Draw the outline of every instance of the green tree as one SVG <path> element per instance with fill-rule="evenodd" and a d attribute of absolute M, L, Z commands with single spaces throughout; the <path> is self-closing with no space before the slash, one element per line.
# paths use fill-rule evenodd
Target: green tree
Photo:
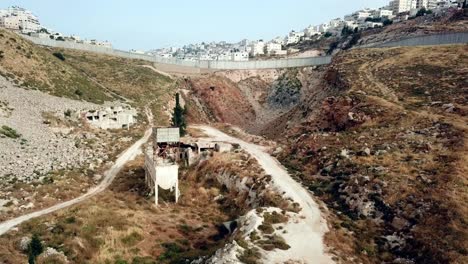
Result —
<path fill-rule="evenodd" d="M 176 93 L 176 104 L 172 118 L 172 126 L 181 128 L 180 129 L 180 133 L 183 137 L 186 133 L 186 129 L 187 125 L 185 117 L 186 113 L 186 109 L 181 106 L 180 103 L 179 97 L 179 93 Z"/>
<path fill-rule="evenodd" d="M 426 10 L 424 7 L 419 10 L 418 11 L 416 15 L 416 17 L 423 16 L 426 14 Z"/>
<path fill-rule="evenodd" d="M 28 247 L 28 260 L 29 264 L 34 264 L 36 263 L 36 259 L 43 251 L 43 247 L 41 242 L 37 234 L 34 234 Z"/>

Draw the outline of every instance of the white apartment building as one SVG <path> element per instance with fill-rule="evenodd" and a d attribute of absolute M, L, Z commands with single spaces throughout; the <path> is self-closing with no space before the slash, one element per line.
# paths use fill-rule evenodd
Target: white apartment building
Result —
<path fill-rule="evenodd" d="M 288 35 L 285 40 L 286 45 L 295 44 L 299 42 L 300 41 L 300 37 L 296 35 Z"/>
<path fill-rule="evenodd" d="M 267 44 L 266 47 L 267 54 L 270 56 L 277 55 L 279 53 L 281 53 L 282 47 L 282 45 L 277 43 L 276 43 L 271 42 Z"/>
<path fill-rule="evenodd" d="M 24 33 L 30 33 L 39 31 L 42 28 L 37 17 L 29 11 L 25 9 L 18 7 L 14 6 L 0 12 L 0 27 L 2 27 L 14 30 L 20 30 Z"/>
<path fill-rule="evenodd" d="M 249 53 L 245 51 L 239 51 L 237 52 L 233 52 L 231 55 L 231 60 L 234 61 L 248 61 L 249 59 Z"/>
<path fill-rule="evenodd" d="M 384 9 L 381 9 L 374 11 L 373 16 L 376 18 L 385 18 L 392 19 L 394 17 L 393 14 L 393 10 Z"/>
<path fill-rule="evenodd" d="M 418 10 L 422 8 L 431 9 L 437 7 L 437 2 L 445 1 L 443 0 L 395 0 L 390 3 L 390 5 L 395 13 L 393 14 L 397 14 L 410 11 L 413 9 L 417 9 Z"/>
<path fill-rule="evenodd" d="M 283 45 L 285 44 L 285 38 L 281 37 L 277 37 L 273 39 L 272 42 L 277 43 Z"/>
<path fill-rule="evenodd" d="M 319 30 L 318 26 L 311 26 L 307 27 L 304 31 L 306 37 L 310 37 L 312 36 L 319 35 L 321 34 Z"/>
<path fill-rule="evenodd" d="M 251 43 L 250 48 L 250 54 L 251 56 L 264 55 L 265 53 L 264 48 L 265 50 L 265 44 L 263 40 L 259 40 L 259 41 Z"/>
<path fill-rule="evenodd" d="M 319 30 L 322 34 L 323 33 L 327 32 L 329 28 L 329 24 L 323 24 L 319 25 Z"/>
<path fill-rule="evenodd" d="M 394 14 L 398 14 L 410 11 L 414 3 L 414 0 L 395 0 L 391 2 L 390 5 L 394 13 Z"/>

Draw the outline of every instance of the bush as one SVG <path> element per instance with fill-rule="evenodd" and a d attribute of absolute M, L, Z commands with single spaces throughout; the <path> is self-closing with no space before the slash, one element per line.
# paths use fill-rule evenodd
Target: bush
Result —
<path fill-rule="evenodd" d="M 256 248 L 251 248 L 244 250 L 243 254 L 239 256 L 238 255 L 239 260 L 243 263 L 250 264 L 255 264 L 259 263 L 259 262 L 261 255 L 258 249 Z"/>
<path fill-rule="evenodd" d="M 338 41 L 335 41 L 331 43 L 329 47 L 329 48 L 326 53 L 327 55 L 331 55 L 336 48 L 338 47 L 339 43 Z"/>
<path fill-rule="evenodd" d="M 43 251 L 43 247 L 41 242 L 37 234 L 34 234 L 30 243 L 28 247 L 28 259 L 29 264 L 34 264 L 36 261 L 37 256 L 39 256 Z"/>
<path fill-rule="evenodd" d="M 126 236 L 125 236 L 121 239 L 122 243 L 128 246 L 133 246 L 137 244 L 139 242 L 143 240 L 143 236 L 140 234 L 136 232 L 132 232 L 132 233 Z"/>
<path fill-rule="evenodd" d="M 69 109 L 67 109 L 64 113 L 65 117 L 71 117 L 72 111 Z"/>
<path fill-rule="evenodd" d="M 330 32 L 326 32 L 324 35 L 325 38 L 328 38 L 332 36 L 332 33 Z"/>
<path fill-rule="evenodd" d="M 81 97 L 83 94 L 84 93 L 80 90 L 78 88 L 75 92 L 75 94 Z"/>
<path fill-rule="evenodd" d="M 53 53 L 54 56 L 62 61 L 65 61 L 65 58 L 63 54 L 59 52 L 57 52 Z"/>
<path fill-rule="evenodd" d="M 7 137 L 11 138 L 16 139 L 22 136 L 14 129 L 10 127 L 3 125 L 0 129 L 0 134 L 1 134 Z"/>
<path fill-rule="evenodd" d="M 178 244 L 174 243 L 163 243 L 162 246 L 166 249 L 164 253 L 159 256 L 159 260 L 163 261 L 164 260 L 169 260 L 175 258 L 181 254 L 184 251 Z"/>
<path fill-rule="evenodd" d="M 383 22 L 383 26 L 387 26 L 393 24 L 393 21 L 389 19 L 385 19 Z"/>

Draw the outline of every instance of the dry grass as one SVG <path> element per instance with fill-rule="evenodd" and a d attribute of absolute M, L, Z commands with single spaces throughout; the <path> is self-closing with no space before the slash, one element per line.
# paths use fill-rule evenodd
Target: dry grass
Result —
<path fill-rule="evenodd" d="M 153 112 L 156 124 L 161 125 L 167 125 L 169 121 L 165 112 L 173 109 L 168 109 L 167 105 L 173 98 L 175 92 L 176 82 L 170 78 L 155 72 L 149 68 L 141 67 L 141 65 L 147 65 L 145 61 L 127 59 L 104 55 L 72 50 L 55 50 L 64 54 L 66 64 L 73 68 L 81 74 L 100 86 L 102 90 L 108 91 L 116 99 L 130 100 L 127 102 L 142 110 L 142 106 L 148 106 Z"/>
<path fill-rule="evenodd" d="M 146 196 L 147 192 L 144 185 L 144 172 L 142 168 L 143 159 L 140 158 L 127 166 L 108 190 L 94 198 L 81 204 L 45 217 L 28 222 L 20 226 L 19 231 L 8 234 L 0 238 L 1 243 L 0 252 L 0 263 L 19 263 L 26 260 L 26 256 L 15 248 L 18 242 L 22 236 L 37 233 L 44 242 L 45 246 L 54 247 L 64 252 L 72 263 L 104 263 L 120 260 L 131 261 L 136 258 L 143 259 L 151 259 L 154 263 L 157 258 L 163 263 L 183 258 L 190 258 L 210 253 L 222 245 L 222 240 L 213 239 L 218 235 L 217 225 L 228 220 L 227 216 L 221 211 L 219 206 L 210 199 L 194 196 L 193 183 L 186 181 L 181 181 L 182 195 L 179 204 L 162 201 L 162 205 L 158 208 L 153 207 L 154 197 Z M 166 243 L 173 243 L 181 251 L 176 256 L 167 254 Z M 187 225 L 185 229 L 180 228 Z"/>
<path fill-rule="evenodd" d="M 0 61 L 0 74 L 27 88 L 37 89 L 54 95 L 68 97 L 74 99 L 81 99 L 92 102 L 99 103 L 112 99 L 102 89 L 83 76 L 76 70 L 54 56 L 48 51 L 35 45 L 15 34 L 9 31 L 1 29 L 0 32 L 0 49 L 3 55 Z"/>

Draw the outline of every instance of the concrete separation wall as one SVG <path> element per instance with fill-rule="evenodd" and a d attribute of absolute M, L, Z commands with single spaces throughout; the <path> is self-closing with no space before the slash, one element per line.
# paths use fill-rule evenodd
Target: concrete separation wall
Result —
<path fill-rule="evenodd" d="M 237 62 L 233 61 L 190 61 L 173 58 L 166 58 L 158 57 L 142 54 L 137 54 L 98 46 L 69 42 L 23 36 L 27 39 L 38 45 L 60 48 L 80 50 L 115 56 L 132 59 L 139 59 L 152 62 L 158 66 L 161 64 L 167 64 L 193 68 L 222 70 L 233 69 L 263 69 L 278 68 L 299 67 L 314 66 L 328 64 L 331 62 L 331 56 L 300 58 L 280 59 L 276 60 L 254 61 Z"/>
<path fill-rule="evenodd" d="M 322 65 L 331 63 L 332 56 L 326 56 L 269 60 L 260 61 L 258 60 L 241 62 L 231 61 L 190 61 L 173 58 L 166 58 L 158 57 L 142 54 L 137 54 L 98 46 L 46 39 L 37 38 L 21 35 L 25 38 L 39 45 L 59 48 L 80 50 L 132 59 L 138 59 L 152 62 L 156 68 L 169 72 L 192 73 L 198 73 L 213 70 L 233 70 L 256 69 L 268 69 L 315 66 Z M 451 33 L 413 37 L 385 43 L 363 45 L 355 48 L 371 48 L 407 46 L 441 45 L 450 44 L 461 44 L 468 43 L 468 32 L 462 32 L 460 33 Z"/>
<path fill-rule="evenodd" d="M 399 40 L 382 43 L 372 43 L 356 47 L 359 48 L 373 48 L 371 47 L 378 48 L 390 47 L 409 46 L 420 46 L 437 45 L 460 44 L 464 44 L 468 43 L 468 32 L 461 32 L 457 33 L 448 33 L 433 35 L 428 35 L 412 37 L 404 38 Z"/>

